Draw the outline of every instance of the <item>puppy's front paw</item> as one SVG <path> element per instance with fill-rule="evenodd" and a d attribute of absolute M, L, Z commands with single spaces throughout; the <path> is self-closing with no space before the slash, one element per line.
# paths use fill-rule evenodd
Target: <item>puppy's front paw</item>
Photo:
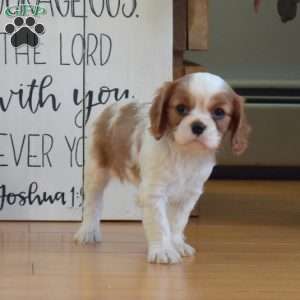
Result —
<path fill-rule="evenodd" d="M 176 249 L 180 254 L 180 255 L 184 257 L 191 256 L 195 255 L 196 251 L 193 247 L 186 243 L 182 240 L 180 241 L 174 241 L 174 246 Z"/>
<path fill-rule="evenodd" d="M 151 263 L 172 264 L 181 262 L 181 257 L 174 247 L 170 246 L 157 245 L 153 245 L 149 247 L 148 254 L 148 261 Z"/>
<path fill-rule="evenodd" d="M 98 224 L 94 225 L 88 224 L 82 224 L 78 231 L 77 232 L 74 236 L 74 240 L 77 242 L 82 244 L 99 242 L 101 241 L 101 237 L 100 228 Z"/>

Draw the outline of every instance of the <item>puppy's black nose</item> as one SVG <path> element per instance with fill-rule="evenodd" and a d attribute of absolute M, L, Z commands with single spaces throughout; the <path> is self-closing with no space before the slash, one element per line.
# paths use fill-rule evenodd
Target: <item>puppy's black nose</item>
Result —
<path fill-rule="evenodd" d="M 206 126 L 202 123 L 200 121 L 196 121 L 192 123 L 191 126 L 192 133 L 198 136 L 202 134 L 206 128 Z"/>

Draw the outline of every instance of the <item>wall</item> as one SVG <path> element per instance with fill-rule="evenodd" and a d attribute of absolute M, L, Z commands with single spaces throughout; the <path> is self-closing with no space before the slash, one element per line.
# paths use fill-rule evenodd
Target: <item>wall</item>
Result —
<path fill-rule="evenodd" d="M 274 80 L 278 81 L 277 84 L 293 83 L 298 85 L 300 78 L 300 11 L 298 11 L 298 16 L 292 21 L 285 24 L 282 23 L 277 13 L 276 0 L 264 0 L 258 14 L 255 14 L 253 7 L 253 0 L 228 0 L 224 1 L 216 0 L 209 0 L 209 50 L 206 52 L 189 52 L 185 55 L 188 59 L 208 67 L 210 71 L 223 75 L 227 79 L 231 80 L 260 82 L 265 81 Z"/>

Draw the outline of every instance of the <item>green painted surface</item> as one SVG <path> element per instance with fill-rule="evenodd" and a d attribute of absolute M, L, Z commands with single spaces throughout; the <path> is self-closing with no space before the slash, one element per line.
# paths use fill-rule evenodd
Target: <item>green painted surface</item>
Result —
<path fill-rule="evenodd" d="M 244 85 L 258 85 L 270 82 L 276 85 L 300 85 L 300 9 L 298 6 L 298 15 L 294 21 L 282 24 L 276 10 L 276 0 L 264 0 L 258 14 L 255 14 L 253 8 L 253 0 L 244 0 L 240 1 L 236 0 L 209 0 L 209 51 L 195 52 L 190 51 L 185 55 L 188 59 L 206 66 L 212 72 L 222 75 L 225 79 L 236 82 L 243 82 Z"/>
<path fill-rule="evenodd" d="M 220 165 L 243 165 L 276 166 L 300 166 L 300 105 L 267 105 L 249 104 L 247 107 L 247 113 L 252 129 L 249 146 L 248 150 L 241 156 L 237 157 L 231 154 L 230 148 L 228 144 L 220 151 L 218 160 Z"/>

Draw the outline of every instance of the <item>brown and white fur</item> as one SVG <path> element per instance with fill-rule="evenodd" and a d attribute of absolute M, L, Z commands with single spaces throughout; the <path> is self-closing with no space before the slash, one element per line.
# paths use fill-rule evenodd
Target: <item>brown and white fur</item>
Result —
<path fill-rule="evenodd" d="M 249 130 L 244 111 L 244 100 L 234 92 L 224 80 L 217 76 L 207 73 L 196 73 L 182 78 L 173 82 L 167 82 L 159 89 L 152 105 L 133 103 L 122 105 L 115 104 L 106 108 L 96 121 L 89 155 L 86 168 L 85 196 L 83 222 L 79 230 L 75 236 L 75 240 L 82 243 L 97 242 L 101 240 L 99 223 L 102 206 L 102 200 L 103 192 L 111 177 L 116 177 L 123 181 L 131 181 L 139 186 L 139 200 L 143 208 L 143 223 L 148 244 L 148 261 L 155 263 L 176 263 L 180 261 L 182 256 L 190 256 L 194 254 L 195 250 L 185 242 L 184 232 L 190 213 L 203 191 L 203 186 L 210 175 L 215 164 L 215 154 L 226 132 L 230 131 L 233 152 L 240 154 L 246 149 Z"/>

